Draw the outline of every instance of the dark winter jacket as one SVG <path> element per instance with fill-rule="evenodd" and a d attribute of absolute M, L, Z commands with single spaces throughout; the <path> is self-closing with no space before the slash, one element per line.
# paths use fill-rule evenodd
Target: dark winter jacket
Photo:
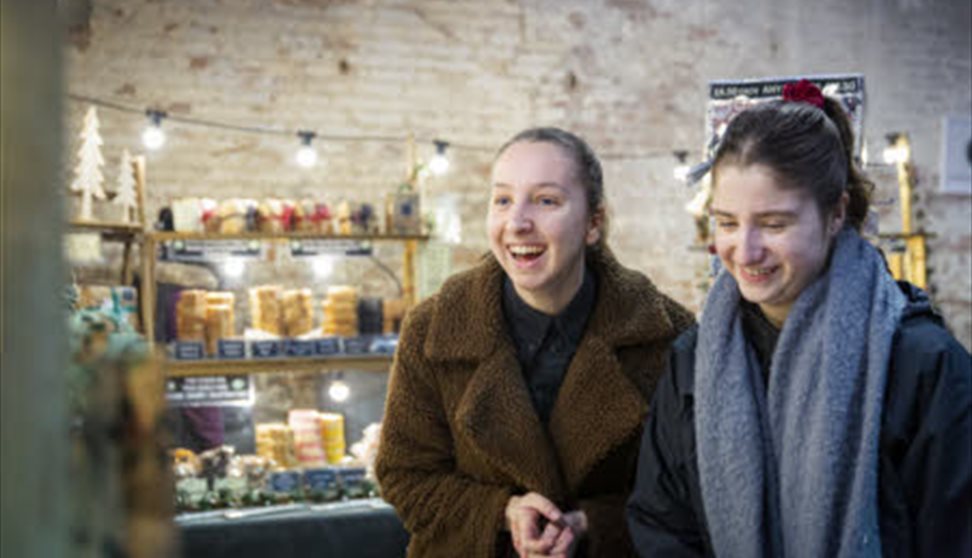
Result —
<path fill-rule="evenodd" d="M 394 506 L 411 535 L 409 556 L 490 558 L 513 551 L 503 515 L 510 496 L 534 491 L 548 497 L 565 511 L 580 509 L 588 515 L 589 531 L 578 556 L 624 557 L 634 555 L 624 520 L 624 504 L 633 485 L 639 442 L 651 394 L 666 365 L 666 358 L 672 341 L 693 322 L 690 313 L 660 292 L 642 274 L 623 268 L 607 253 L 587 262 L 597 277 L 597 293 L 588 323 L 560 387 L 546 428 L 542 425 L 532 403 L 502 311 L 503 270 L 493 259 L 448 280 L 439 293 L 413 309 L 406 318 L 392 370 L 376 470 L 383 497 Z"/>
<path fill-rule="evenodd" d="M 910 301 L 894 341 L 883 412 L 882 430 L 879 446 L 879 517 L 884 557 L 972 557 L 972 367 L 969 353 L 948 333 L 923 292 L 907 284 L 899 284 Z M 691 328 L 674 343 L 669 370 L 657 388 L 644 431 L 635 489 L 628 503 L 627 517 L 634 544 L 640 556 L 712 556 L 701 498 L 693 419 L 693 384 L 697 328 Z"/>

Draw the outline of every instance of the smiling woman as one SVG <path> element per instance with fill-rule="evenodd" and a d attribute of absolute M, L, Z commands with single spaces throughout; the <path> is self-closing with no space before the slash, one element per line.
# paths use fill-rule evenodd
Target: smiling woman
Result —
<path fill-rule="evenodd" d="M 662 370 L 669 343 L 693 321 L 689 313 L 654 287 L 644 275 L 620 266 L 604 243 L 603 185 L 600 163 L 583 139 L 557 128 L 536 128 L 518 134 L 500 149 L 492 170 L 487 225 L 491 254 L 480 266 L 451 278 L 436 295 L 412 310 L 404 324 L 390 382 L 382 439 L 376 469 L 384 497 L 395 506 L 412 535 L 408 554 L 416 556 L 588 556 L 630 557 L 634 552 L 623 521 L 623 504 L 631 488 L 638 441 L 651 393 Z"/>
<path fill-rule="evenodd" d="M 487 229 L 492 253 L 510 279 L 517 294 L 531 306 L 549 315 L 559 314 L 579 289 L 584 275 L 584 254 L 587 246 L 593 246 L 599 239 L 603 209 L 600 205 L 589 207 L 583 186 L 576 177 L 575 166 L 562 148 L 552 143 L 519 141 L 506 148 L 494 163 L 492 193 L 487 222 Z"/>
<path fill-rule="evenodd" d="M 970 355 L 946 330 L 924 294 L 912 285 L 894 283 L 879 252 L 857 233 L 868 211 L 867 182 L 852 162 L 850 126 L 839 104 L 803 82 L 789 101 L 767 104 L 742 112 L 730 123 L 714 158 L 712 213 L 716 221 L 715 244 L 724 267 L 709 294 L 698 326 L 675 341 L 669 371 L 658 387 L 643 438 L 636 488 L 628 504 L 629 526 L 641 556 L 804 556 L 808 557 L 965 556 L 972 554 L 972 467 L 967 445 L 955 442 L 972 438 L 972 401 Z"/>

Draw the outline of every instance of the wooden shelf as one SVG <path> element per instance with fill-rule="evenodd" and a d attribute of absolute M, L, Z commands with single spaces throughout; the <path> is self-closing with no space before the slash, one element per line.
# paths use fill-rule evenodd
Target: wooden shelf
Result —
<path fill-rule="evenodd" d="M 166 374 L 171 377 L 208 376 L 213 375 L 242 375 L 259 373 L 346 370 L 357 370 L 377 372 L 389 372 L 392 362 L 392 355 L 363 355 L 353 356 L 310 358 L 287 358 L 259 359 L 182 361 L 178 360 L 167 360 L 164 364 Z"/>
<path fill-rule="evenodd" d="M 134 223 L 115 223 L 88 221 L 73 220 L 69 222 L 69 228 L 68 233 L 88 232 L 93 233 L 101 233 L 106 236 L 131 237 L 143 234 L 142 226 Z"/>
<path fill-rule="evenodd" d="M 245 232 L 230 234 L 199 232 L 153 231 L 146 234 L 148 237 L 156 241 L 189 240 L 204 240 L 208 241 L 231 240 L 273 240 L 308 239 L 364 241 L 424 241 L 429 239 L 428 235 L 379 234 L 375 235 L 343 235 L 301 231 L 279 232 Z"/>

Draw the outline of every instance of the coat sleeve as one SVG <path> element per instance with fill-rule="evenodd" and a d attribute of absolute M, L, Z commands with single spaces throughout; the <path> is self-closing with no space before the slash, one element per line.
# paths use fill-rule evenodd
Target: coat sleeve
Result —
<path fill-rule="evenodd" d="M 676 342 L 671 356 L 669 369 L 656 388 L 643 432 L 634 490 L 627 503 L 627 522 L 635 548 L 640 556 L 693 557 L 704 556 L 706 545 L 700 521 L 693 508 L 689 487 L 693 479 L 689 478 L 694 469 L 689 462 L 695 455 L 689 449 L 685 434 L 692 429 L 692 410 L 684 405 L 677 386 L 679 366 L 692 366 L 691 354 L 683 350 L 686 344 L 694 345 L 694 336 L 686 336 Z"/>
<path fill-rule="evenodd" d="M 913 381 L 898 386 L 912 392 L 895 394 L 910 398 L 911 404 L 898 418 L 915 425 L 914 434 L 905 451 L 898 470 L 915 524 L 914 540 L 918 556 L 963 557 L 972 556 L 972 366 L 969 353 L 941 328 L 928 325 L 902 340 L 896 354 L 894 376 L 906 376 Z"/>
<path fill-rule="evenodd" d="M 451 432 L 436 382 L 430 376 L 430 368 L 421 351 L 425 338 L 424 319 L 405 320 L 391 375 L 380 444 L 376 462 L 376 473 L 383 498 L 394 506 L 416 545 L 432 541 L 434 548 L 444 550 L 440 554 L 428 548 L 419 551 L 424 555 L 442 555 L 493 556 L 505 526 L 504 510 L 512 491 L 509 487 L 479 483 L 456 469 Z"/>

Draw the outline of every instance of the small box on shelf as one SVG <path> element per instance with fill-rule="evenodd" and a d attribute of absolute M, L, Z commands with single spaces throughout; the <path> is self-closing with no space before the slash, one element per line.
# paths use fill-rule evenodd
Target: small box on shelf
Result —
<path fill-rule="evenodd" d="M 246 344 L 244 340 L 223 339 L 218 340 L 218 358 L 223 359 L 242 359 L 246 358 Z"/>
<path fill-rule="evenodd" d="M 287 357 L 312 357 L 316 355 L 316 343 L 312 340 L 288 339 L 284 341 L 284 352 Z"/>
<path fill-rule="evenodd" d="M 201 360 L 205 358 L 205 347 L 202 341 L 175 341 L 172 346 L 172 355 L 175 360 Z"/>
<path fill-rule="evenodd" d="M 342 353 L 341 343 L 341 339 L 337 337 L 323 337 L 315 340 L 315 351 L 318 356 L 333 356 Z"/>
<path fill-rule="evenodd" d="M 360 335 L 362 336 L 344 338 L 343 341 L 344 349 L 344 353 L 348 355 L 362 355 L 370 353 L 371 345 L 374 336 L 368 335 Z"/>
<path fill-rule="evenodd" d="M 251 358 L 276 358 L 282 356 L 283 348 L 283 340 L 258 340 L 249 342 Z"/>

